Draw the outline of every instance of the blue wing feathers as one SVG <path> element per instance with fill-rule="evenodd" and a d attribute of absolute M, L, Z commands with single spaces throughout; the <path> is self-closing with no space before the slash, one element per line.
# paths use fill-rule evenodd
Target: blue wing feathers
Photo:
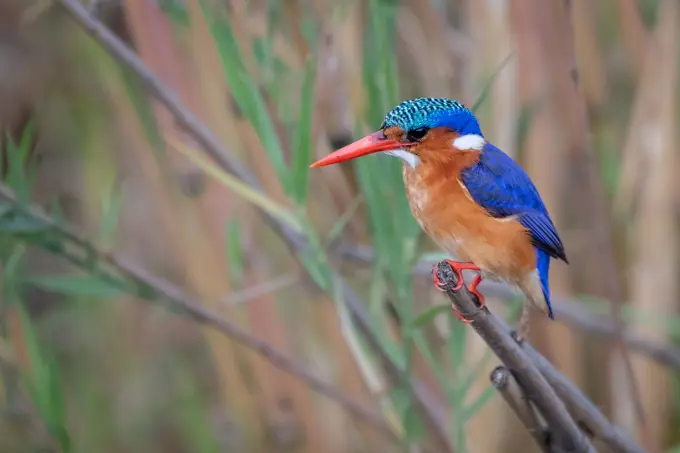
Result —
<path fill-rule="evenodd" d="M 518 216 L 518 221 L 529 230 L 533 245 L 545 253 L 548 258 L 553 257 L 568 262 L 561 240 L 542 200 L 534 184 L 524 170 L 506 154 L 488 142 L 481 153 L 479 162 L 475 165 L 466 169 L 461 172 L 462 181 L 475 201 L 494 217 L 502 218 L 514 215 Z"/>
<path fill-rule="evenodd" d="M 562 259 L 567 262 L 562 243 L 549 217 L 537 211 L 529 211 L 520 215 L 519 222 L 531 232 L 532 240 L 533 245 L 545 251 L 549 256 Z"/>

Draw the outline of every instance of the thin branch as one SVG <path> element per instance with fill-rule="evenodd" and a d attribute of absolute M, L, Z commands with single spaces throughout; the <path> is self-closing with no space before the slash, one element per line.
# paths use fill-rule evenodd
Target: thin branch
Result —
<path fill-rule="evenodd" d="M 553 297 L 553 309 L 556 321 L 565 323 L 589 333 L 613 339 L 616 335 L 616 329 L 611 316 L 600 314 L 596 314 L 584 307 L 582 302 L 576 299 Z M 680 348 L 667 344 L 663 344 L 645 339 L 642 335 L 631 332 L 627 332 L 624 336 L 624 341 L 630 350 L 647 356 L 666 366 L 680 371 Z M 367 264 L 373 261 L 373 253 L 371 247 L 344 243 L 340 243 L 330 250 L 342 258 Z M 506 284 L 484 280 L 478 288 L 487 296 L 507 300 L 514 297 L 518 294 Z M 414 267 L 412 272 L 416 275 L 431 278 L 433 263 L 427 260 L 420 260 Z"/>
<path fill-rule="evenodd" d="M 298 272 L 289 272 L 267 281 L 262 282 L 242 289 L 237 292 L 232 292 L 218 301 L 226 306 L 235 306 L 244 304 L 254 299 L 276 292 L 294 285 L 300 281 L 300 276 Z"/>
<path fill-rule="evenodd" d="M 376 411 L 354 400 L 344 392 L 325 382 L 306 369 L 305 365 L 290 358 L 265 342 L 255 337 L 237 325 L 220 317 L 217 313 L 203 307 L 199 300 L 193 299 L 171 283 L 153 274 L 133 261 L 113 253 L 102 252 L 82 235 L 74 230 L 59 223 L 35 206 L 21 206 L 9 188 L 0 183 L 0 200 L 11 204 L 15 210 L 52 231 L 79 248 L 83 248 L 90 259 L 107 264 L 118 274 L 127 279 L 137 287 L 150 288 L 156 296 L 164 300 L 174 307 L 182 310 L 186 315 L 203 324 L 207 325 L 228 336 L 237 342 L 261 355 L 278 368 L 296 377 L 307 384 L 311 388 L 335 401 L 349 412 L 371 423 L 395 440 L 399 438 L 380 414 Z"/>
<path fill-rule="evenodd" d="M 527 398 L 534 403 L 548 424 L 555 446 L 560 450 L 572 452 L 596 452 L 575 423 L 564 404 L 530 358 L 526 354 L 515 340 L 504 328 L 501 321 L 494 316 L 486 309 L 480 310 L 474 302 L 468 291 L 451 291 L 457 282 L 457 278 L 452 268 L 445 260 L 437 264 L 437 275 L 451 301 L 464 316 L 473 321 L 471 325 L 479 335 L 487 344 L 505 366 L 514 372 L 516 378 L 524 390 Z"/>
<path fill-rule="evenodd" d="M 512 337 L 510 328 L 486 309 L 480 310 L 473 301 L 473 297 L 464 285 L 459 291 L 446 290 L 446 293 L 463 315 L 473 320 L 471 325 L 486 342 L 507 368 L 511 369 L 529 399 L 534 403 L 545 419 L 552 433 L 557 429 L 574 441 L 581 451 L 594 451 L 577 428 L 577 423 L 587 428 L 588 432 L 609 445 L 612 450 L 618 453 L 644 453 L 642 449 L 631 440 L 618 428 L 613 426 L 592 402 L 575 386 L 552 366 L 550 362 L 533 349 L 526 339 L 518 345 Z M 448 263 L 442 262 L 437 265 L 438 278 L 450 288 L 454 286 L 456 277 Z"/>
<path fill-rule="evenodd" d="M 261 191 L 261 187 L 256 178 L 240 161 L 229 154 L 221 143 L 206 125 L 180 101 L 175 93 L 165 86 L 159 78 L 145 65 L 143 61 L 100 21 L 90 15 L 86 9 L 76 0 L 57 0 L 57 4 L 61 6 L 82 29 L 91 36 L 121 64 L 137 75 L 143 83 L 147 91 L 163 104 L 174 117 L 178 125 L 191 135 L 205 152 L 224 170 L 234 175 L 250 186 L 254 190 Z M 375 351 L 392 382 L 402 382 L 406 378 L 400 367 L 385 350 L 373 327 L 371 319 L 361 299 L 354 291 L 337 273 L 333 272 L 332 279 L 337 285 L 351 316 L 370 346 Z M 452 451 L 444 411 L 436 397 L 416 378 L 411 378 L 409 383 L 415 400 L 415 405 L 428 421 L 428 425 L 432 427 L 439 443 L 448 451 Z M 299 261 L 299 255 L 311 249 L 306 237 L 296 231 L 279 219 L 258 208 L 265 223 L 282 238 Z"/>
<path fill-rule="evenodd" d="M 544 420 L 536 412 L 531 403 L 525 395 L 523 390 L 509 369 L 501 365 L 495 368 L 490 375 L 490 380 L 492 384 L 499 392 L 503 398 L 520 420 L 541 450 L 545 453 L 553 453 L 550 434 Z"/>

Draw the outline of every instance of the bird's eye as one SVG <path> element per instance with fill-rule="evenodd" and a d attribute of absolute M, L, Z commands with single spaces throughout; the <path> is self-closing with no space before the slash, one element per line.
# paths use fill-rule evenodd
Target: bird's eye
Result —
<path fill-rule="evenodd" d="M 407 133 L 407 140 L 411 142 L 415 142 L 423 138 L 428 133 L 429 129 L 430 128 L 424 127 L 420 127 L 418 128 L 409 130 Z"/>

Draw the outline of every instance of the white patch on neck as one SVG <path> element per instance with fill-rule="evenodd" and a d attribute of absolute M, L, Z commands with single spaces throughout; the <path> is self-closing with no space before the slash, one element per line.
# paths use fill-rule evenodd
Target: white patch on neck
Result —
<path fill-rule="evenodd" d="M 400 159 L 414 170 L 420 162 L 419 157 L 403 149 L 394 149 L 396 150 L 386 151 L 385 153 L 392 156 L 400 158 Z"/>
<path fill-rule="evenodd" d="M 486 140 L 482 136 L 475 134 L 467 134 L 469 135 L 464 135 L 457 138 L 453 141 L 453 147 L 454 147 L 460 150 L 480 150 L 485 146 Z"/>

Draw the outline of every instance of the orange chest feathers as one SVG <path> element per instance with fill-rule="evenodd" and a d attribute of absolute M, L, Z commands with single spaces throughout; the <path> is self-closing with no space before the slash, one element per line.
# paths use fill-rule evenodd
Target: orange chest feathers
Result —
<path fill-rule="evenodd" d="M 490 274 L 504 280 L 513 281 L 524 277 L 527 271 L 535 268 L 536 258 L 528 233 L 524 227 L 512 217 L 500 219 L 492 217 L 474 201 L 460 179 L 460 170 L 454 166 L 437 165 L 428 165 L 423 162 L 414 169 L 404 165 L 403 176 L 407 197 L 413 214 L 423 230 L 442 248 L 459 260 L 472 262 Z"/>

